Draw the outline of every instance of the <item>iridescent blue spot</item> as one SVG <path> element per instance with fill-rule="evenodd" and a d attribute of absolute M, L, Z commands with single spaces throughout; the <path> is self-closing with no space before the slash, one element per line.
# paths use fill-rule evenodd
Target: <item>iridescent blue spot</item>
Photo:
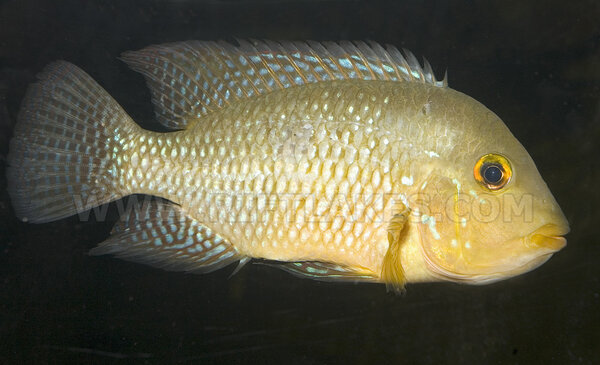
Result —
<path fill-rule="evenodd" d="M 234 255 L 235 254 L 231 251 L 228 252 L 222 255 L 219 259 L 220 260 L 224 260 Z"/>
<path fill-rule="evenodd" d="M 300 61 L 296 61 L 296 63 L 297 67 L 301 69 L 306 71 L 309 70 L 309 66 L 305 63 Z"/>
<path fill-rule="evenodd" d="M 304 59 L 309 62 L 312 63 L 316 63 L 318 62 L 317 58 L 311 55 L 305 55 Z"/>
<path fill-rule="evenodd" d="M 351 69 L 352 68 L 352 64 L 351 61 L 346 58 L 342 58 L 344 59 L 339 59 L 338 62 L 341 66 L 347 69 Z"/>
<path fill-rule="evenodd" d="M 291 86 L 286 75 L 281 75 L 280 74 L 279 79 L 282 84 L 284 88 Z"/>
<path fill-rule="evenodd" d="M 316 268 L 311 266 L 307 266 L 306 269 L 307 272 L 315 274 L 326 274 L 329 272 L 326 270 L 320 270 Z"/>
<path fill-rule="evenodd" d="M 213 249 L 208 251 L 205 255 L 206 259 L 210 258 L 210 257 L 214 256 L 220 252 L 217 252 L 217 248 L 222 246 L 217 246 L 217 247 Z"/>
<path fill-rule="evenodd" d="M 331 60 L 326 58 L 322 60 L 326 63 L 328 67 L 334 71 L 338 71 L 338 68 L 336 64 Z"/>
<path fill-rule="evenodd" d="M 367 71 L 367 67 L 363 64 L 361 63 L 357 63 L 355 64 L 358 69 L 362 71 Z"/>

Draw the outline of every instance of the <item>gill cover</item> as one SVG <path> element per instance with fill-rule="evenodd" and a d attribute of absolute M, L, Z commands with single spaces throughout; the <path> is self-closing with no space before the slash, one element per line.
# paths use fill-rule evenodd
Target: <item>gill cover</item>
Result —
<path fill-rule="evenodd" d="M 516 233 L 510 226 L 521 223 L 524 218 L 518 216 L 505 219 L 506 204 L 511 202 L 501 194 L 484 191 L 482 187 L 475 191 L 470 185 L 465 189 L 458 180 L 434 174 L 426 186 L 435 186 L 435 188 L 423 193 L 422 204 L 415 219 L 419 230 L 424 258 L 430 270 L 435 274 L 450 280 L 480 282 L 492 280 L 525 266 L 541 254 L 536 247 L 526 246 L 526 238 Z"/>

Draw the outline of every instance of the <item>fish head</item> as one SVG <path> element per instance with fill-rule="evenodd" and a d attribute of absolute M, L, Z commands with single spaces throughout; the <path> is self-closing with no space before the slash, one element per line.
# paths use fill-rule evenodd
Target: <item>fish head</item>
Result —
<path fill-rule="evenodd" d="M 569 232 L 569 225 L 559 206 L 538 171 L 534 162 L 528 153 L 498 117 L 482 105 L 471 99 L 472 106 L 463 110 L 455 121 L 449 120 L 448 125 L 464 129 L 457 132 L 465 138 L 448 148 L 446 155 L 432 163 L 427 183 L 422 185 L 417 212 L 413 212 L 413 219 L 418 228 L 424 260 L 429 270 L 436 276 L 446 280 L 476 284 L 488 283 L 521 274 L 538 267 L 566 245 L 565 235 Z M 469 119 L 473 124 L 467 128 Z"/>

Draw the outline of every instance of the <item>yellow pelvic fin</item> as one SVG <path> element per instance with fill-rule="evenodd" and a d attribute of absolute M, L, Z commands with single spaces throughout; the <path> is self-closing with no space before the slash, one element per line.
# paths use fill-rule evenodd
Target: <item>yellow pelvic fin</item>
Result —
<path fill-rule="evenodd" d="M 388 236 L 389 246 L 383 260 L 383 264 L 381 274 L 382 281 L 386 283 L 387 289 L 400 293 L 404 291 L 404 285 L 406 281 L 404 271 L 401 262 L 401 255 L 400 248 L 403 241 L 403 232 L 410 213 L 410 209 L 406 208 L 400 213 L 393 216 L 388 227 Z"/>

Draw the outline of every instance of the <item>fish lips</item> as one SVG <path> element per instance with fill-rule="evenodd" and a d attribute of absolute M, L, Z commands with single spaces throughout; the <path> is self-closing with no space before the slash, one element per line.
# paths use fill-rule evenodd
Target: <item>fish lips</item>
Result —
<path fill-rule="evenodd" d="M 556 252 L 565 247 L 567 242 L 565 236 L 570 230 L 568 225 L 546 224 L 537 229 L 527 236 L 525 241 L 528 246 L 535 248 L 547 249 L 551 252 Z"/>

